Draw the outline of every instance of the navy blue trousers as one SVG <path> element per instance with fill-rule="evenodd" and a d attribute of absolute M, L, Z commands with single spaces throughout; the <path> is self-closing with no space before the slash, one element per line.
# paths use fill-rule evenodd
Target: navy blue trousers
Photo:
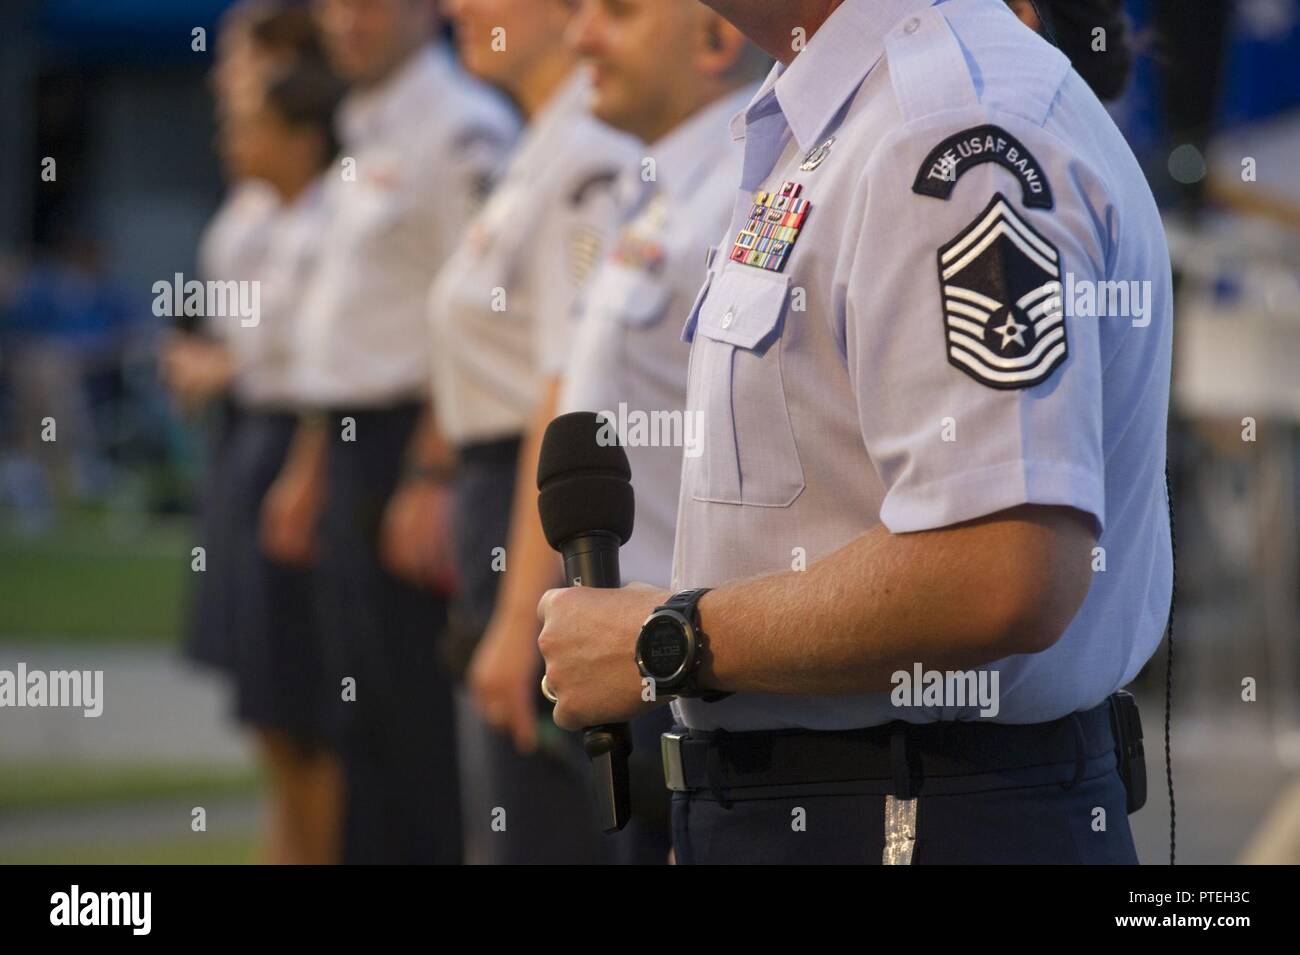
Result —
<path fill-rule="evenodd" d="M 341 411 L 331 414 L 327 474 L 327 500 L 320 527 L 322 554 L 317 575 L 322 624 L 334 660 L 333 705 L 338 723 L 346 790 L 343 856 L 348 863 L 459 863 L 463 857 L 452 687 L 437 657 L 436 642 L 445 624 L 445 601 L 386 572 L 379 560 L 379 530 L 385 507 L 400 478 L 406 445 L 421 413 L 418 404 L 378 411 Z M 340 441 L 339 419 L 346 414 L 356 419 L 355 442 Z M 344 677 L 355 679 L 356 701 L 343 701 L 340 686 Z"/>
<path fill-rule="evenodd" d="M 1081 778 L 1075 781 L 1075 764 L 1021 770 L 990 776 L 923 781 L 916 799 L 915 836 L 911 864 L 1134 864 L 1138 862 L 1125 808 L 1125 791 L 1112 754 L 1088 761 Z M 886 841 L 885 802 L 890 783 L 862 783 L 863 792 L 839 795 L 789 795 L 751 800 L 736 798 L 721 803 L 711 792 L 673 793 L 673 845 L 678 864 L 881 864 Z"/>
<path fill-rule="evenodd" d="M 537 692 L 540 741 L 537 753 L 520 755 L 509 738 L 486 724 L 465 697 L 458 713 L 468 853 L 472 861 L 493 864 L 664 864 L 669 850 L 667 793 L 663 784 L 658 738 L 672 723 L 666 706 L 633 724 L 634 750 L 632 761 L 633 817 L 622 833 L 602 836 L 596 818 L 590 768 L 579 735 L 562 732 L 552 723 L 551 708 Z M 454 512 L 454 535 L 462 584 L 452 612 L 456 621 L 453 656 L 467 661 L 491 616 L 501 575 L 493 566 L 493 548 L 505 545 L 516 478 L 518 441 L 504 441 L 462 449 Z M 506 810 L 505 829 L 492 826 L 496 809 Z"/>

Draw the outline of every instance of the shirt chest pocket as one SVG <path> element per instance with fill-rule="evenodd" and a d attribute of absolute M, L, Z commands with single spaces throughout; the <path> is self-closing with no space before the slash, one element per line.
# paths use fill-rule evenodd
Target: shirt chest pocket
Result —
<path fill-rule="evenodd" d="M 684 476 L 693 498 L 700 501 L 786 508 L 800 495 L 805 483 L 787 404 L 782 365 L 782 334 L 789 292 L 789 277 L 727 263 L 710 281 L 687 324 L 684 337 L 693 341 L 689 389 L 689 410 L 701 420 L 705 438 L 702 454 L 687 460 Z"/>

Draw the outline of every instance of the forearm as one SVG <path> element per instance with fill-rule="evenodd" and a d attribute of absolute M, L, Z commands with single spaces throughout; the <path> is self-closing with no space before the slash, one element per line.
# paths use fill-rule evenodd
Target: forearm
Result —
<path fill-rule="evenodd" d="M 900 536 L 878 527 L 801 572 L 790 572 L 726 585 L 706 595 L 700 604 L 702 626 L 709 636 L 710 656 L 700 677 L 703 686 L 734 691 L 811 694 L 851 694 L 889 690 L 891 674 L 919 662 L 928 669 L 970 669 L 1014 653 L 1035 652 L 1050 646 L 1073 618 L 1091 582 L 1087 564 L 1092 537 L 1079 518 L 1057 509 L 1034 508 L 1005 512 L 998 520 Z"/>
<path fill-rule="evenodd" d="M 448 442 L 438 426 L 436 416 L 431 405 L 426 405 L 416 426 L 408 440 L 405 457 L 405 461 L 408 469 L 434 476 L 442 477 L 450 474 L 454 466 L 455 454 L 452 445 Z"/>
<path fill-rule="evenodd" d="M 327 427 L 324 421 L 310 416 L 305 416 L 300 419 L 280 474 L 296 477 L 304 480 L 323 481 L 325 468 L 327 432 Z"/>
<path fill-rule="evenodd" d="M 563 577 L 558 558 L 547 542 L 542 528 L 537 506 L 536 471 L 542 440 L 547 426 L 554 416 L 558 402 L 559 380 L 554 378 L 547 386 L 521 446 L 506 552 L 506 566 L 497 601 L 497 614 L 528 621 L 528 640 L 535 636 L 536 610 L 539 599 L 550 588 L 563 585 Z"/>

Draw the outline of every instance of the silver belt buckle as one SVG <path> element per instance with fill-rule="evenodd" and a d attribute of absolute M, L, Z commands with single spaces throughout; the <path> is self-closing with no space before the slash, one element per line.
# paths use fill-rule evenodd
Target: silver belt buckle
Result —
<path fill-rule="evenodd" d="M 686 784 L 682 756 L 682 743 L 689 735 L 685 729 L 675 728 L 661 735 L 661 750 L 665 782 L 668 790 L 675 792 L 689 792 Z"/>

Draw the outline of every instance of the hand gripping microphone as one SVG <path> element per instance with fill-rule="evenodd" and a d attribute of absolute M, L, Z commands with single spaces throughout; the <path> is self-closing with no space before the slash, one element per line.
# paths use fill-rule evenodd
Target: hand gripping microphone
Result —
<path fill-rule="evenodd" d="M 619 547 L 631 537 L 635 508 L 628 456 L 618 443 L 600 439 L 602 430 L 611 431 L 594 412 L 577 412 L 556 417 L 547 427 L 540 452 L 537 479 L 541 522 L 549 544 L 562 554 L 566 580 L 570 586 L 614 588 L 620 587 Z M 592 764 L 597 807 L 602 828 L 606 833 L 621 830 L 629 819 L 630 799 L 628 759 L 632 746 L 628 723 L 586 727 L 583 732 L 584 748 Z"/>

